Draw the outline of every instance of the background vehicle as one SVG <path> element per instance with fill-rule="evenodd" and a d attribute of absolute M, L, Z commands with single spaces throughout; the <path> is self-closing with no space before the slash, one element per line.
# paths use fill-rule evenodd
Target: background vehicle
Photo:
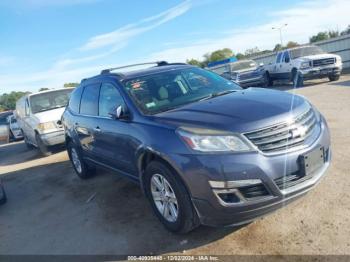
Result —
<path fill-rule="evenodd" d="M 276 58 L 275 63 L 266 66 L 265 68 L 269 84 L 271 86 L 273 85 L 273 81 L 278 80 L 288 80 L 292 81 L 294 86 L 298 87 L 303 85 L 304 80 L 328 77 L 330 81 L 335 81 L 339 79 L 342 69 L 342 61 L 340 56 L 332 54 L 326 54 L 323 50 L 316 46 L 302 46 L 278 52 Z"/>
<path fill-rule="evenodd" d="M 0 143 L 8 143 L 10 138 L 10 136 L 9 125 L 7 121 L 7 117 L 12 114 L 12 111 L 7 111 L 5 112 L 1 112 L 0 115 Z"/>
<path fill-rule="evenodd" d="M 7 121 L 9 125 L 10 137 L 11 138 L 15 140 L 22 139 L 23 137 L 22 131 L 21 130 L 17 122 L 17 120 L 13 114 L 7 117 Z"/>
<path fill-rule="evenodd" d="M 7 200 L 7 198 L 3 185 L 1 181 L 1 178 L 0 180 L 0 205 L 4 204 Z"/>
<path fill-rule="evenodd" d="M 258 65 L 255 61 L 251 60 L 242 60 L 231 64 L 231 70 L 220 75 L 226 78 L 233 81 L 238 84 L 242 87 L 261 86 L 267 86 L 267 81 L 263 65 Z"/>
<path fill-rule="evenodd" d="M 33 146 L 38 147 L 43 155 L 48 155 L 51 153 L 48 146 L 51 146 L 64 143 L 64 131 L 61 122 L 61 117 L 68 102 L 69 96 L 73 89 L 71 88 L 65 88 L 63 89 L 51 90 L 27 95 L 18 100 L 16 104 L 16 113 L 17 121 L 22 131 L 25 142 L 30 149 Z"/>
<path fill-rule="evenodd" d="M 121 68 L 105 70 L 99 75 L 82 81 L 72 94 L 62 119 L 65 131 L 68 154 L 78 177 L 87 178 L 94 174 L 96 165 L 111 169 L 139 183 L 148 198 L 155 213 L 167 229 L 176 232 L 188 232 L 200 224 L 213 225 L 237 225 L 247 223 L 279 208 L 306 193 L 321 179 L 330 162 L 330 139 L 327 124 L 319 112 L 304 98 L 285 92 L 256 88 L 242 89 L 237 85 L 212 72 L 184 64 L 170 64 L 158 61 L 157 66 L 141 70 L 119 73 L 110 72 Z"/>

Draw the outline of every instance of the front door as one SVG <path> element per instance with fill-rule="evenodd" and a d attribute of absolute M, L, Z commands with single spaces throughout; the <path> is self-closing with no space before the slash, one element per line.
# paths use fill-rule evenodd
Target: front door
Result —
<path fill-rule="evenodd" d="M 135 153 L 139 144 L 133 135 L 135 131 L 131 121 L 113 118 L 110 113 L 114 111 L 120 105 L 124 106 L 124 101 L 119 91 L 117 86 L 112 83 L 106 82 L 101 85 L 99 100 L 99 110 L 98 124 L 95 128 L 94 139 L 95 139 L 94 156 L 102 163 L 111 167 L 132 175 L 138 174 L 136 173 Z"/>

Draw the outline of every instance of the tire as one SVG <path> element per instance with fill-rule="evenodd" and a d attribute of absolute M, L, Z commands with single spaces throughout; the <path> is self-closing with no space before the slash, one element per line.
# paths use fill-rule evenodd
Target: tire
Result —
<path fill-rule="evenodd" d="M 33 149 L 35 147 L 30 143 L 29 143 L 28 139 L 24 132 L 23 133 L 23 129 L 22 132 L 24 140 L 25 143 L 27 148 L 29 149 Z"/>
<path fill-rule="evenodd" d="M 1 184 L 1 181 L 0 184 L 0 189 L 2 198 L 0 200 L 0 205 L 5 204 L 7 201 L 7 197 L 4 189 Z"/>
<path fill-rule="evenodd" d="M 88 165 L 89 164 L 86 164 L 82 157 L 80 152 L 76 146 L 71 142 L 69 142 L 67 146 L 67 149 L 70 160 L 77 175 L 82 179 L 86 179 L 91 177 L 95 175 L 96 171 L 96 168 Z"/>
<path fill-rule="evenodd" d="M 264 87 L 270 87 L 272 87 L 274 83 L 274 82 L 269 73 L 267 71 L 265 74 L 266 82 L 266 86 L 265 86 L 265 82 L 264 85 Z"/>
<path fill-rule="evenodd" d="M 265 88 L 269 87 L 270 78 L 267 72 L 265 73 L 264 74 L 264 82 L 260 85 Z"/>
<path fill-rule="evenodd" d="M 329 80 L 332 81 L 337 81 L 341 78 L 340 77 L 339 75 L 331 75 L 330 77 L 329 75 Z"/>
<path fill-rule="evenodd" d="M 304 82 L 302 74 L 297 71 L 298 70 L 293 70 L 292 73 L 292 77 L 293 87 L 295 88 L 302 87 L 304 86 Z"/>
<path fill-rule="evenodd" d="M 169 231 L 182 234 L 187 233 L 199 226 L 199 220 L 194 208 L 189 194 L 177 174 L 166 165 L 159 161 L 153 161 L 146 167 L 144 183 L 146 195 L 156 215 L 161 222 Z M 160 188 L 156 186 L 155 180 L 156 180 L 162 184 L 165 190 L 157 190 Z M 161 206 L 163 206 L 163 211 L 161 214 Z M 163 179 L 163 185 L 162 183 L 161 176 Z M 177 212 L 177 216 L 173 215 Z"/>
<path fill-rule="evenodd" d="M 53 153 L 49 150 L 49 147 L 45 145 L 41 139 L 39 134 L 37 134 L 35 135 L 37 146 L 43 156 L 49 156 Z"/>

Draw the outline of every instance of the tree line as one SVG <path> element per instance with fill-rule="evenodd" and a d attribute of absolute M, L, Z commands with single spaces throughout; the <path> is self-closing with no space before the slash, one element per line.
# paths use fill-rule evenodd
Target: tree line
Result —
<path fill-rule="evenodd" d="M 248 49 L 243 53 L 235 53 L 229 48 L 225 48 L 214 51 L 213 52 L 204 54 L 202 60 L 190 59 L 186 60 L 187 63 L 204 68 L 208 65 L 208 63 L 217 61 L 229 58 L 235 56 L 238 60 L 247 59 L 253 56 L 266 54 L 267 53 L 275 52 L 290 48 L 299 46 L 298 42 L 290 41 L 285 45 L 283 46 L 280 44 L 276 44 L 272 50 L 261 50 L 257 47 Z M 332 30 L 320 32 L 314 35 L 309 38 L 309 43 L 313 43 L 329 39 L 343 35 L 350 34 L 350 24 L 345 30 L 340 32 L 337 30 Z"/>

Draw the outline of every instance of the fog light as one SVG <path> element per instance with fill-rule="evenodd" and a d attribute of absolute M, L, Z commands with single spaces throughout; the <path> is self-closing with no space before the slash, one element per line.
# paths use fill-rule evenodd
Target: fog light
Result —
<path fill-rule="evenodd" d="M 235 195 L 237 194 L 231 193 L 218 193 L 218 195 L 221 199 L 223 201 L 226 203 L 236 203 L 240 202 L 240 199 Z"/>

